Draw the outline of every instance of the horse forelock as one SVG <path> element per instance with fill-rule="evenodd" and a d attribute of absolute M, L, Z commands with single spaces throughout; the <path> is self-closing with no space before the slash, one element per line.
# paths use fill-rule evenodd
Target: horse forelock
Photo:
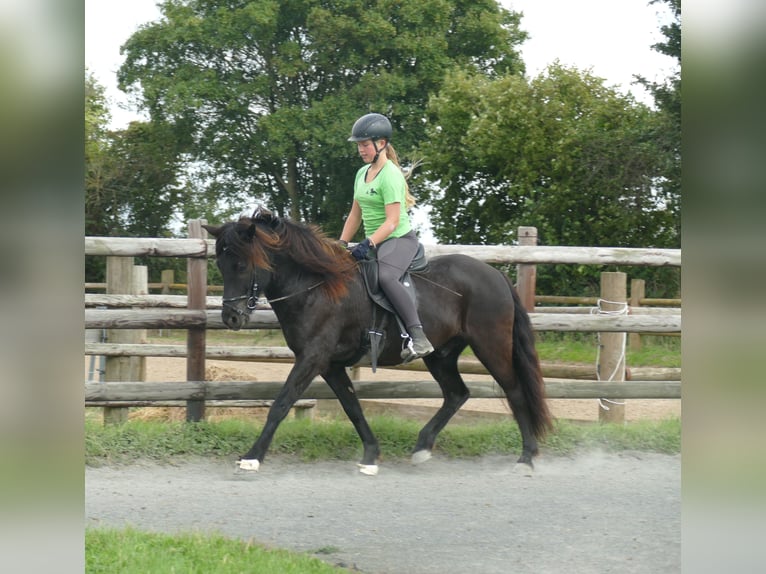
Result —
<path fill-rule="evenodd" d="M 242 217 L 239 221 L 226 224 L 222 227 L 216 242 L 216 255 L 220 256 L 225 249 L 235 257 L 248 262 L 254 267 L 271 270 L 271 262 L 266 249 L 267 247 L 277 242 L 273 234 L 269 234 L 259 226 L 255 226 L 255 236 L 251 235 L 250 231 L 254 222 L 250 218 Z"/>

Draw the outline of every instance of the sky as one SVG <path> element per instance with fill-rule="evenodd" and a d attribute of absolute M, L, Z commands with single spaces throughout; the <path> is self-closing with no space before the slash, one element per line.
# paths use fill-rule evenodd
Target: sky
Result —
<path fill-rule="evenodd" d="M 635 73 L 660 82 L 674 70 L 675 61 L 652 50 L 652 45 L 663 40 L 660 29 L 661 24 L 669 22 L 671 18 L 665 4 L 649 5 L 646 0 L 501 0 L 500 4 L 509 9 L 523 12 L 521 27 L 530 34 L 530 39 L 522 45 L 521 50 L 530 78 L 537 75 L 556 59 L 565 64 L 589 71 L 626 94 L 629 90 L 640 101 L 651 105 L 651 98 L 641 87 L 631 85 Z M 120 46 L 143 24 L 159 19 L 160 13 L 155 0 L 85 0 L 85 64 L 105 89 L 111 105 L 112 129 L 125 128 L 132 119 L 147 119 L 130 109 L 126 97 L 116 86 L 116 72 L 124 59 L 120 54 Z"/>

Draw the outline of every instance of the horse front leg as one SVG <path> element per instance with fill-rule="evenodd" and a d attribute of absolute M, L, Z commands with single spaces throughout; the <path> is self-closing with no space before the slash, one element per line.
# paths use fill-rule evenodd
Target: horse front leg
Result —
<path fill-rule="evenodd" d="M 251 448 L 237 463 L 240 469 L 258 471 L 278 427 L 290 411 L 293 406 L 310 384 L 318 371 L 317 367 L 309 361 L 297 361 L 291 370 L 286 381 L 269 409 L 266 422 L 259 436 Z"/>
<path fill-rule="evenodd" d="M 363 456 L 358 466 L 361 473 L 368 475 L 378 475 L 378 459 L 380 455 L 379 444 L 366 419 L 359 401 L 345 367 L 334 363 L 323 376 L 323 377 L 337 397 L 344 411 L 355 428 L 363 444 Z"/>

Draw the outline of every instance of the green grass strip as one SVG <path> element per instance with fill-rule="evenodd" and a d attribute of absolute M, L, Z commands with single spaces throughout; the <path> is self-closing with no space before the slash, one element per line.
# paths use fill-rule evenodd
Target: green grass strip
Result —
<path fill-rule="evenodd" d="M 252 574 L 337 574 L 348 570 L 335 567 L 308 555 L 275 549 L 268 549 L 253 543 L 230 539 L 220 535 L 192 533 L 173 535 L 143 532 L 131 528 L 121 529 L 87 528 L 85 534 L 85 545 L 86 573 L 93 574 L 148 574 L 240 574 L 244 572 Z"/>
<path fill-rule="evenodd" d="M 93 419 L 85 421 L 85 455 L 87 464 L 98 465 L 114 462 L 127 462 L 143 458 L 161 460 L 177 456 L 238 456 L 247 451 L 260 433 L 261 424 L 235 419 L 216 422 L 191 423 L 133 420 L 123 424 L 105 426 Z M 607 451 L 632 450 L 673 454 L 681 452 L 681 419 L 674 418 L 659 422 L 644 421 L 621 424 L 577 424 L 561 420 L 556 422 L 554 429 L 541 443 L 542 453 L 568 455 L 578 450 L 599 448 Z M 354 460 L 361 455 L 361 443 L 350 423 L 343 419 L 287 419 L 280 426 L 270 449 L 271 454 L 294 455 L 305 461 L 320 460 Z M 520 454 L 521 440 L 516 423 L 510 421 L 448 425 L 438 437 L 435 452 L 451 457 L 473 457 L 491 454 Z M 423 423 L 384 416 L 370 417 L 370 424 L 380 443 L 385 458 L 404 458 L 410 455 Z"/>

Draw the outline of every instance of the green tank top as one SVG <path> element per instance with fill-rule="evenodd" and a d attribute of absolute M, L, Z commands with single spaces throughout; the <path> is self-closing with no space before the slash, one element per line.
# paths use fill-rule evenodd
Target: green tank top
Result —
<path fill-rule="evenodd" d="M 370 165 L 365 165 L 359 169 L 356 175 L 354 187 L 354 198 L 358 203 L 361 209 L 363 225 L 366 237 L 372 234 L 385 222 L 385 206 L 392 203 L 400 203 L 400 209 L 399 226 L 392 232 L 391 237 L 400 237 L 411 231 L 411 225 L 406 206 L 406 183 L 403 172 L 389 159 L 384 166 L 371 182 L 365 182 L 365 175 Z"/>

